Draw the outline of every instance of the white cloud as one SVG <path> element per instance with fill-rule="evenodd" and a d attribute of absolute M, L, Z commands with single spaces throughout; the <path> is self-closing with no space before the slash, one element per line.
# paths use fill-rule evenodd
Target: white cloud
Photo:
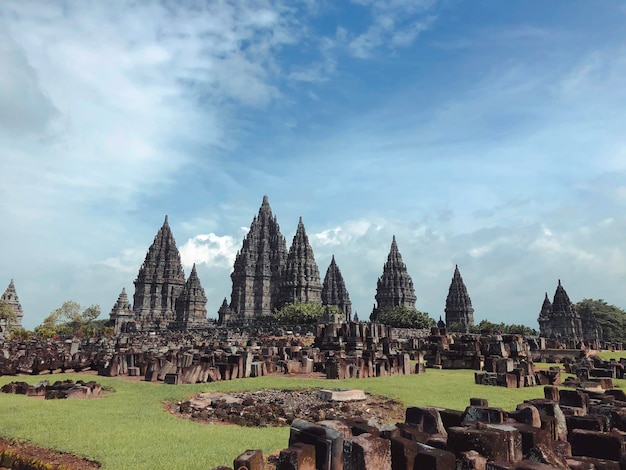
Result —
<path fill-rule="evenodd" d="M 209 267 L 214 267 L 232 269 L 238 248 L 234 237 L 226 235 L 224 236 L 219 236 L 213 233 L 207 234 L 200 234 L 190 239 L 183 245 L 179 249 L 182 262 L 185 267 L 190 268 L 194 263 L 198 265 L 203 264 Z"/>

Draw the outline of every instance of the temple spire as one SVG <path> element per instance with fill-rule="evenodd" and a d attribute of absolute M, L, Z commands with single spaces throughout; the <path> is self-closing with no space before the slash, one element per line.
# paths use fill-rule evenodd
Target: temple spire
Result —
<path fill-rule="evenodd" d="M 331 261 L 326 273 L 323 283 L 321 294 L 322 304 L 325 305 L 335 305 L 344 313 L 346 321 L 351 321 L 351 303 L 347 289 L 342 275 L 336 263 L 334 255 L 332 255 Z"/>
<path fill-rule="evenodd" d="M 230 308 L 232 315 L 242 318 L 258 317 L 271 315 L 278 302 L 278 288 L 281 271 L 285 263 L 287 254 L 286 243 L 276 218 L 272 213 L 267 195 L 265 195 L 257 215 L 253 219 L 249 230 L 235 259 L 233 270 L 231 275 L 232 285 Z"/>
<path fill-rule="evenodd" d="M 456 265 L 446 301 L 445 313 L 446 317 L 446 325 L 449 327 L 454 324 L 462 324 L 463 330 L 467 331 L 468 327 L 474 324 L 474 309 L 472 306 L 471 300 L 457 265 Z"/>
<path fill-rule="evenodd" d="M 280 299 L 279 308 L 287 303 L 293 303 L 297 302 L 322 304 L 321 293 L 322 287 L 318 267 L 315 261 L 314 255 L 301 217 L 300 217 L 295 235 L 286 260 L 284 268 L 282 272 L 280 284 Z"/>
<path fill-rule="evenodd" d="M 393 308 L 399 306 L 415 309 L 416 298 L 414 289 L 413 282 L 408 272 L 398 248 L 395 236 L 394 234 L 392 241 L 389 254 L 383 268 L 383 274 L 377 281 L 376 305 L 372 312 L 371 319 L 375 322 L 379 311 L 388 308 Z"/>
<path fill-rule="evenodd" d="M 183 290 L 176 303 L 176 328 L 185 329 L 206 326 L 207 322 L 206 316 L 207 312 L 206 308 L 207 298 L 200 282 L 197 272 L 195 263 L 194 262 L 191 272 Z"/>
<path fill-rule="evenodd" d="M 184 288 L 185 282 L 185 277 L 179 252 L 166 216 L 164 222 L 148 251 L 135 281 L 134 308 L 136 319 L 144 329 L 165 329 L 175 318 L 175 306 L 176 300 Z"/>

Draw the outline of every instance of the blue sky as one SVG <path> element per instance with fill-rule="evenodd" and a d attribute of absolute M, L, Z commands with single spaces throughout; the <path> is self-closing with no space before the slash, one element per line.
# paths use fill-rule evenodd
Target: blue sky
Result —
<path fill-rule="evenodd" d="M 134 279 L 153 238 L 167 213 L 188 274 L 196 261 L 212 317 L 230 291 L 232 260 L 266 193 L 289 245 L 302 215 L 322 277 L 334 253 L 359 316 L 367 318 L 374 302 L 375 288 L 394 234 L 416 288 L 417 306 L 437 318 L 442 312 L 455 263 L 459 266 L 476 310 L 475 318 L 535 326 L 545 290 L 552 295 L 560 278 L 573 301 L 592 296 L 626 308 L 626 182 L 626 23 L 623 2 L 551 1 L 358 0 L 337 2 L 259 0 L 171 2 L 3 1 L 0 7 L 0 250 L 0 283 L 14 279 L 25 312 L 24 325 L 32 328 L 65 300 L 100 305 L 106 317 L 123 286 L 132 294 Z"/>

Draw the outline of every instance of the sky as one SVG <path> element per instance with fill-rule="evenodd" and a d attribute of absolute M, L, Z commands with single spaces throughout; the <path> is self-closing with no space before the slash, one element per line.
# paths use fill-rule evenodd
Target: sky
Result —
<path fill-rule="evenodd" d="M 560 278 L 572 301 L 597 297 L 626 309 L 626 8 L 621 1 L 382 0 L 94 1 L 2 0 L 0 12 L 0 292 L 13 278 L 30 329 L 66 300 L 100 305 L 105 319 L 123 287 L 132 296 L 136 274 L 166 214 L 188 275 L 194 262 L 207 296 L 209 317 L 214 317 L 225 296 L 230 299 L 232 262 L 266 194 L 289 247 L 301 215 L 323 279 L 333 254 L 360 318 L 368 318 L 393 234 L 414 283 L 419 310 L 442 316 L 454 267 L 458 264 L 475 309 L 475 319 L 535 326 L 545 292 L 552 296 Z"/>

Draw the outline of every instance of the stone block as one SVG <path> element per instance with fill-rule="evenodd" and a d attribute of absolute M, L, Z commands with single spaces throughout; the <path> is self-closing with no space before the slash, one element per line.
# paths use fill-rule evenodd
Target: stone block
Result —
<path fill-rule="evenodd" d="M 297 443 L 292 446 L 280 452 L 277 465 L 275 470 L 316 470 L 315 453 L 315 447 L 308 444 Z"/>
<path fill-rule="evenodd" d="M 364 390 L 353 389 L 349 390 L 320 390 L 317 392 L 317 396 L 322 399 L 328 401 L 344 402 L 347 401 L 358 401 L 367 399 L 367 395 L 362 391 Z"/>
<path fill-rule="evenodd" d="M 444 425 L 438 410 L 432 407 L 410 407 L 406 409 L 405 416 L 405 422 L 416 426 L 418 430 L 432 435 L 437 434 L 445 436 L 447 435 Z"/>
<path fill-rule="evenodd" d="M 572 447 L 572 454 L 575 456 L 584 456 L 610 460 L 619 461 L 624 450 L 624 440 L 622 434 L 617 431 L 607 432 L 602 432 L 577 429 L 573 429 L 569 441 Z"/>
<path fill-rule="evenodd" d="M 292 421 L 290 430 L 289 447 L 293 447 L 297 443 L 309 444 L 314 446 L 315 450 L 316 467 L 320 470 L 341 470 L 343 465 L 343 438 L 342 434 L 333 429 L 328 428 L 297 418 Z"/>
<path fill-rule="evenodd" d="M 508 416 L 513 419 L 519 423 L 525 424 L 539 428 L 541 427 L 541 422 L 540 415 L 538 410 L 535 406 L 528 404 L 518 404 L 516 411 L 508 413 Z"/>
<path fill-rule="evenodd" d="M 498 425 L 494 424 L 485 424 L 479 423 L 474 427 L 454 427 L 449 429 L 448 434 L 448 449 L 456 454 L 464 451 L 475 450 L 492 461 L 509 462 L 519 462 L 522 458 L 522 442 L 521 435 L 518 430 L 511 426 L 503 424 Z"/>
<path fill-rule="evenodd" d="M 528 425 L 519 423 L 511 423 L 509 424 L 519 431 L 522 439 L 522 454 L 524 455 L 528 453 L 531 449 L 540 445 L 551 446 L 551 436 L 548 431 Z"/>
<path fill-rule="evenodd" d="M 462 416 L 462 421 L 467 422 L 481 422 L 486 423 L 501 424 L 504 422 L 505 416 L 503 410 L 499 408 L 468 406 Z"/>
<path fill-rule="evenodd" d="M 234 461 L 233 465 L 234 469 L 239 470 L 264 470 L 264 466 L 263 455 L 261 450 L 247 450 L 238 456 Z"/>
<path fill-rule="evenodd" d="M 456 465 L 456 470 L 485 470 L 487 463 L 487 458 L 481 455 L 477 452 L 473 450 L 469 451 L 462 452 L 457 456 Z"/>
<path fill-rule="evenodd" d="M 456 458 L 454 453 L 448 451 L 425 446 L 419 446 L 417 455 L 416 455 L 413 468 L 423 470 L 450 470 L 455 469 L 456 463 Z"/>
<path fill-rule="evenodd" d="M 175 373 L 169 373 L 164 375 L 164 383 L 166 384 L 177 385 L 179 382 L 179 374 Z"/>
<path fill-rule="evenodd" d="M 391 438 L 391 452 L 392 470 L 399 470 L 414 469 L 414 461 L 418 451 L 416 442 L 402 437 Z"/>
<path fill-rule="evenodd" d="M 391 470 L 391 441 L 376 437 L 369 434 L 363 434 L 358 436 L 348 438 L 344 440 L 343 447 L 343 470 Z"/>

